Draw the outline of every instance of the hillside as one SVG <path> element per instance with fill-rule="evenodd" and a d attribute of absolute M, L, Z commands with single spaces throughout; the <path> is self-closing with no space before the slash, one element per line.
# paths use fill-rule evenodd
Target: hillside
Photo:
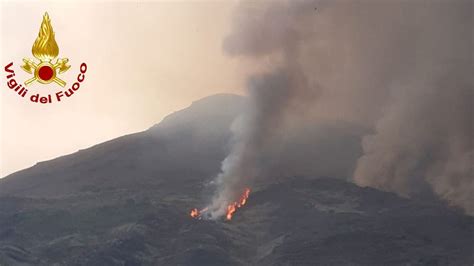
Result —
<path fill-rule="evenodd" d="M 316 151 L 310 154 L 326 168 L 301 177 L 293 175 L 259 184 L 253 188 L 248 204 L 237 212 L 232 221 L 211 221 L 191 219 L 188 215 L 190 208 L 204 206 L 211 195 L 207 184 L 219 171 L 220 163 L 227 153 L 231 123 L 245 107 L 245 98 L 233 95 L 216 95 L 195 102 L 190 107 L 170 115 L 160 123 L 143 132 L 121 137 L 53 160 L 47 161 L 0 179 L 0 265 L 473 265 L 473 240 L 472 233 L 473 218 L 440 203 L 400 198 L 394 194 L 357 186 L 347 181 L 343 174 L 351 170 L 352 164 L 330 165 L 337 158 L 348 162 L 360 155 L 360 130 L 350 125 L 331 124 L 312 129 L 311 136 L 322 139 L 324 144 L 316 149 L 310 144 L 296 143 Z"/>

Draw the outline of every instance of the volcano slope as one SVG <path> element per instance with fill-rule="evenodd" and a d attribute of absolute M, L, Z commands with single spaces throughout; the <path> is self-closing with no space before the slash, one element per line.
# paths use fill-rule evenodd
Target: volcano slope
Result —
<path fill-rule="evenodd" d="M 228 151 L 231 122 L 243 108 L 246 99 L 233 95 L 216 95 L 195 102 L 188 108 L 171 115 L 147 131 L 118 138 L 75 153 L 36 165 L 0 179 L 0 265 L 473 265 L 473 218 L 440 202 L 404 199 L 393 194 L 369 188 L 362 188 L 342 179 L 324 177 L 351 172 L 354 166 L 349 164 L 339 172 L 325 170 L 306 177 L 287 177 L 255 186 L 245 207 L 239 210 L 231 221 L 212 221 L 191 219 L 188 212 L 191 208 L 203 206 L 209 198 L 211 190 L 206 184 L 218 173 L 221 161 Z M 349 125 L 330 125 L 322 129 L 314 129 L 313 136 L 322 136 L 324 145 L 316 147 L 321 153 L 312 154 L 321 167 L 336 159 L 354 162 L 360 154 L 360 136 L 362 131 Z"/>

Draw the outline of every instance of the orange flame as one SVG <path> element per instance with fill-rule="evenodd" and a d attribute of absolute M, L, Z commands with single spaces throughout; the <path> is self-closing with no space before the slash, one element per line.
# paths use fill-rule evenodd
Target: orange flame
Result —
<path fill-rule="evenodd" d="M 239 208 L 243 207 L 246 203 L 250 193 L 250 188 L 246 188 L 242 194 L 239 200 L 232 203 L 228 205 L 227 209 L 226 218 L 227 220 L 231 220 L 233 215 L 236 211 Z M 190 215 L 192 218 L 201 219 L 201 215 L 202 213 L 207 211 L 208 209 L 207 207 L 199 211 L 196 207 L 190 211 Z"/>
<path fill-rule="evenodd" d="M 206 211 L 208 210 L 207 206 L 206 208 L 199 210 L 196 208 L 192 209 L 190 213 L 190 216 L 193 218 L 198 218 L 200 219 L 201 214 Z"/>
<path fill-rule="evenodd" d="M 231 220 L 233 215 L 236 211 L 239 208 L 243 207 L 246 203 L 250 193 L 250 188 L 246 188 L 240 198 L 239 201 L 236 201 L 228 205 L 227 210 L 226 218 L 227 220 Z"/>
<path fill-rule="evenodd" d="M 196 218 L 198 215 L 199 217 L 199 212 L 197 208 L 195 208 L 191 210 L 190 215 L 191 217 Z"/>

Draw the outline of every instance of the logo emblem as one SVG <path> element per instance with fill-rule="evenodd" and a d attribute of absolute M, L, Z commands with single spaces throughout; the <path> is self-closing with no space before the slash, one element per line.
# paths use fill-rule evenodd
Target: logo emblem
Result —
<path fill-rule="evenodd" d="M 50 104 L 54 102 L 59 102 L 76 94 L 85 80 L 86 76 L 87 66 L 85 62 L 74 66 L 77 70 L 77 77 L 66 87 L 66 82 L 58 76 L 67 71 L 72 67 L 68 64 L 69 58 L 58 58 L 59 52 L 58 44 L 56 43 L 55 36 L 48 13 L 46 11 L 43 18 L 38 35 L 32 47 L 32 54 L 36 59 L 24 58 L 21 68 L 27 73 L 34 76 L 24 77 L 25 73 L 15 73 L 15 69 L 14 62 L 11 62 L 4 67 L 7 88 L 23 99 L 28 99 L 33 103 Z M 54 86 L 54 91 L 36 90 L 35 86 L 27 87 L 36 81 L 41 85 L 55 83 L 61 87 Z M 17 79 L 26 80 L 24 83 L 18 82 Z M 28 92 L 30 88 L 33 92 Z"/>
<path fill-rule="evenodd" d="M 24 83 L 27 86 L 36 81 L 43 84 L 48 84 L 54 82 L 62 87 L 66 87 L 66 82 L 59 78 L 58 75 L 67 71 L 71 66 L 66 64 L 69 62 L 68 58 L 58 58 L 59 50 L 58 44 L 56 43 L 55 36 L 48 13 L 46 12 L 43 17 L 38 36 L 35 41 L 32 47 L 32 53 L 35 58 L 39 60 L 39 62 L 26 58 L 23 59 L 24 64 L 20 67 L 28 73 L 35 75 Z"/>

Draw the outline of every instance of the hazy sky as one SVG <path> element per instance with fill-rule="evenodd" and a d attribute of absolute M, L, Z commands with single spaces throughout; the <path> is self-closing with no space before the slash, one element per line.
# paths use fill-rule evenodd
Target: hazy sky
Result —
<path fill-rule="evenodd" d="M 230 1 L 122 2 L 17 2 L 2 2 L 0 15 L 1 27 L 1 60 L 3 73 L 1 77 L 1 115 L 0 178 L 38 162 L 64 155 L 122 135 L 147 129 L 168 114 L 189 105 L 195 100 L 211 94 L 225 92 L 243 93 L 244 75 L 250 71 L 250 63 L 227 57 L 222 50 L 222 41 L 230 29 L 231 16 L 235 3 Z M 67 98 L 62 102 L 45 105 L 35 104 L 17 95 L 7 87 L 4 66 L 13 61 L 17 80 L 23 82 L 31 76 L 20 69 L 22 58 L 32 58 L 31 47 L 37 36 L 44 11 L 49 12 L 59 49 L 59 57 L 68 57 L 72 68 L 60 76 L 66 81 L 74 81 L 81 63 L 86 62 L 88 66 L 85 80 L 73 97 Z M 29 93 L 55 93 L 60 87 L 53 83 L 48 86 L 37 84 L 32 85 Z"/>

